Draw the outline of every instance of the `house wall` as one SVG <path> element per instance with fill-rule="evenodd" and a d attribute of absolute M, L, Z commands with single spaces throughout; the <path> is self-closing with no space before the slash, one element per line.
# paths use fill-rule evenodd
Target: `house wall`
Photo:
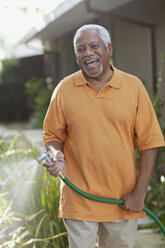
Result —
<path fill-rule="evenodd" d="M 19 69 L 17 73 L 19 74 L 22 79 L 23 77 L 24 83 L 27 79 L 28 80 L 33 76 L 37 77 L 38 78 L 43 77 L 43 70 L 44 66 L 43 59 L 43 55 L 36 55 L 38 56 L 34 56 L 22 58 L 18 61 L 20 61 Z"/>
<path fill-rule="evenodd" d="M 150 31 L 148 28 L 134 25 L 130 23 L 122 21 L 115 21 L 113 28 L 113 35 L 114 57 L 114 63 L 118 68 L 127 72 L 135 75 L 141 79 L 148 89 L 152 88 L 152 59 L 151 42 Z"/>
<path fill-rule="evenodd" d="M 69 33 L 55 40 L 50 40 L 44 41 L 45 55 L 44 54 L 45 62 L 45 68 L 46 66 L 45 73 L 45 77 L 51 77 L 53 83 L 55 87 L 59 82 L 62 79 L 66 76 L 78 70 L 78 66 L 75 57 L 73 47 L 73 41 L 72 43 L 73 37 L 73 33 Z"/>
<path fill-rule="evenodd" d="M 135 75 L 140 78 L 143 82 L 149 94 L 152 95 L 153 93 L 153 65 L 152 63 L 153 59 L 152 55 L 151 32 L 150 28 L 146 27 L 139 26 L 123 21 L 116 21 L 116 20 L 112 22 L 105 18 L 99 19 L 99 24 L 103 25 L 109 30 L 111 35 L 113 48 L 113 61 L 115 66 L 120 69 L 131 74 Z M 159 75 L 162 74 L 162 81 L 160 89 L 160 96 L 164 103 L 164 107 L 162 111 L 162 120 L 165 121 L 165 21 L 160 25 L 156 26 L 155 30 L 156 40 L 156 58 L 155 56 L 157 71 L 157 78 L 159 78 Z"/>

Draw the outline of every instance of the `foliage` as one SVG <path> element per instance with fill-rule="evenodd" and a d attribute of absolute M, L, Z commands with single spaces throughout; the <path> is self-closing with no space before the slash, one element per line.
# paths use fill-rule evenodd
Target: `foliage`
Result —
<path fill-rule="evenodd" d="M 26 118 L 27 113 L 28 111 L 26 107 L 26 96 L 24 92 L 24 85 L 21 77 L 18 73 L 19 64 L 19 60 L 12 59 L 3 61 L 3 69 L 1 77 L 0 88 L 0 121 L 6 122 L 11 121 L 19 121 Z"/>
<path fill-rule="evenodd" d="M 53 90 L 52 86 L 49 84 L 45 85 L 42 78 L 38 79 L 34 77 L 33 76 L 30 80 L 25 83 L 26 93 L 28 94 L 29 98 L 29 106 L 33 111 L 30 122 L 32 127 L 37 128 L 41 128 L 43 123 L 44 118 L 48 107 Z"/>
<path fill-rule="evenodd" d="M 43 248 L 53 247 L 60 248 L 64 248 L 68 247 L 67 241 L 67 237 L 63 222 L 59 222 L 58 217 L 59 188 L 60 184 L 58 179 L 49 176 L 42 166 L 38 166 L 37 162 L 32 158 L 35 158 L 37 153 L 32 144 L 30 145 L 26 143 L 22 136 L 17 139 L 13 136 L 13 140 L 9 141 L 0 138 L 0 218 L 0 247 L 5 248 L 7 247 L 12 248 L 20 248 L 24 247 Z"/>
<path fill-rule="evenodd" d="M 163 181 L 165 178 L 165 166 L 164 168 L 165 162 L 165 148 L 163 147 L 164 148 L 159 148 L 159 149 L 156 161 L 156 165 L 152 175 L 147 195 L 146 200 L 146 204 L 150 210 L 151 209 L 165 224 L 165 200 L 164 196 L 165 188 L 165 181 Z M 158 79 L 157 87 L 157 91 L 153 96 L 152 101 L 157 117 L 159 121 L 162 132 L 165 137 L 165 123 L 161 119 L 162 113 L 162 109 L 164 105 L 164 103 L 160 96 L 161 84 L 162 86 L 163 80 L 163 73 L 164 57 L 165 56 L 161 55 L 161 60 L 162 68 L 160 71 Z"/>

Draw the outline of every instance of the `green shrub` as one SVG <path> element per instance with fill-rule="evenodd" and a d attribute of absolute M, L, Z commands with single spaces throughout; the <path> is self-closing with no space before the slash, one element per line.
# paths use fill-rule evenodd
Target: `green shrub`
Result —
<path fill-rule="evenodd" d="M 165 225 L 165 200 L 164 196 L 165 188 L 165 180 L 164 182 L 165 176 L 165 166 L 164 168 L 165 162 L 165 148 L 163 148 L 165 147 L 159 148 L 158 154 L 156 159 L 156 163 L 154 171 L 153 171 L 146 199 L 146 203 L 147 207 L 153 211 L 164 223 Z M 165 123 L 161 120 L 164 103 L 160 96 L 161 84 L 162 86 L 163 80 L 163 73 L 164 57 L 162 53 L 161 58 L 162 69 L 160 71 L 157 84 L 157 92 L 153 95 L 152 100 L 153 106 L 155 110 L 162 132 L 165 138 Z"/>
<path fill-rule="evenodd" d="M 35 160 L 37 153 L 32 144 L 30 145 L 26 143 L 23 137 L 18 139 L 13 138 L 13 140 L 7 142 L 0 138 L 0 218 L 0 243 L 2 248 L 22 248 L 24 243 L 26 247 L 41 248 L 55 247 L 58 248 L 67 248 L 68 246 L 66 231 L 64 227 L 63 222 L 59 222 L 58 218 L 59 190 L 60 183 L 58 179 L 48 176 L 47 172 L 42 166 L 37 164 Z"/>
<path fill-rule="evenodd" d="M 1 75 L 0 90 L 0 122 L 18 121 L 26 119 L 26 118 L 28 114 L 28 110 L 26 107 L 26 96 L 24 90 L 24 86 L 23 81 L 21 77 L 18 73 L 19 64 L 19 60 L 10 59 L 3 62 L 3 70 Z"/>
<path fill-rule="evenodd" d="M 42 127 L 44 118 L 48 107 L 53 90 L 53 88 L 51 87 L 47 87 L 46 82 L 45 84 L 42 78 L 38 79 L 34 77 L 33 76 L 30 80 L 25 83 L 26 93 L 27 93 L 29 98 L 28 101 L 28 103 L 29 109 L 30 107 L 33 112 L 33 113 L 30 119 L 30 121 L 31 127 L 36 128 L 40 128 Z"/>

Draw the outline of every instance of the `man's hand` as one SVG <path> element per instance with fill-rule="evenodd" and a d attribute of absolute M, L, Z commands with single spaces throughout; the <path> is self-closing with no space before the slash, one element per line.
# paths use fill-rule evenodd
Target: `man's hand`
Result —
<path fill-rule="evenodd" d="M 51 153 L 51 154 L 53 158 L 51 163 L 47 163 L 46 160 L 43 164 L 43 166 L 45 166 L 46 167 L 49 174 L 55 177 L 58 177 L 59 176 L 59 172 L 62 171 L 62 170 L 64 166 L 64 162 L 59 160 L 59 159 L 63 159 L 64 161 L 64 154 L 59 150 L 55 150 L 53 147 L 50 149 Z"/>
<path fill-rule="evenodd" d="M 142 210 L 144 206 L 144 202 L 145 196 L 142 195 L 137 192 L 133 191 L 132 193 L 128 194 L 121 198 L 124 200 L 124 204 L 123 205 L 119 205 L 119 207 L 128 211 L 135 212 L 137 212 L 142 211 Z"/>
<path fill-rule="evenodd" d="M 119 207 L 129 211 L 138 212 L 142 210 L 144 206 L 144 202 L 149 182 L 154 166 L 155 160 L 157 153 L 157 148 L 150 148 L 152 149 L 145 150 L 140 152 L 139 171 L 139 175 L 134 189 L 131 193 L 124 196 L 123 197 L 122 199 L 125 201 L 124 205 L 119 205 Z"/>

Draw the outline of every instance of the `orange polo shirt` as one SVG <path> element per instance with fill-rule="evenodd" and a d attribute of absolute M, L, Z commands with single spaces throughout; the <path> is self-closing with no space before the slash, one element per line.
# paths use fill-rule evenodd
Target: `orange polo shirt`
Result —
<path fill-rule="evenodd" d="M 44 123 L 44 130 L 43 137 L 45 143 L 52 141 L 64 142 L 64 154 L 66 161 L 63 171 L 64 175 L 74 184 L 79 188 L 88 193 L 99 196 L 119 199 L 132 191 L 136 183 L 137 175 L 136 165 L 134 152 L 136 145 L 142 150 L 165 145 L 164 139 L 159 126 L 156 116 L 149 98 L 143 85 L 139 79 L 131 75 L 118 70 L 113 67 L 114 73 L 109 83 L 98 92 L 95 89 L 91 84 L 87 82 L 81 71 L 79 71 L 67 77 L 59 83 L 53 93 L 51 101 Z M 132 219 L 145 217 L 144 212 L 135 213 L 120 209 L 117 205 L 93 201 L 83 197 L 73 191 L 62 182 L 59 212 L 59 217 L 64 218 L 100 222 L 104 222 L 121 219 Z"/>

